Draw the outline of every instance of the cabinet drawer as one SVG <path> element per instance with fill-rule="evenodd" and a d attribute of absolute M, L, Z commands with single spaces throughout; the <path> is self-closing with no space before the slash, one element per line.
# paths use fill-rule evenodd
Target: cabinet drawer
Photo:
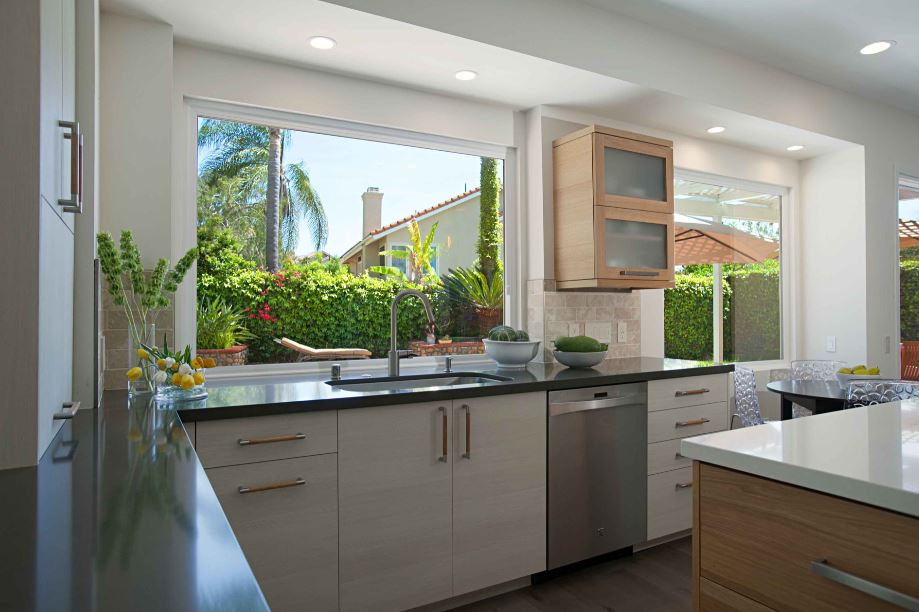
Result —
<path fill-rule="evenodd" d="M 727 406 L 726 401 L 712 404 L 679 408 L 663 411 L 649 412 L 648 417 L 648 442 L 652 443 L 694 436 L 706 433 L 727 429 Z"/>
<path fill-rule="evenodd" d="M 650 540 L 691 528 L 692 524 L 693 475 L 692 466 L 648 476 L 648 539 Z"/>
<path fill-rule="evenodd" d="M 728 381 L 726 373 L 709 375 L 651 381 L 648 384 L 649 411 L 665 410 L 679 407 L 699 405 L 727 401 Z"/>
<path fill-rule="evenodd" d="M 649 475 L 686 467 L 691 467 L 692 463 L 691 459 L 684 457 L 680 454 L 680 439 L 672 440 L 654 443 L 648 445 L 648 458 L 647 463 Z"/>
<path fill-rule="evenodd" d="M 914 598 L 919 598 L 919 519 L 800 488 L 702 463 L 700 467 L 700 490 L 701 572 L 703 577 L 772 608 L 784 610 L 878 610 L 899 609 L 877 598 L 815 573 L 812 563 L 823 560 L 831 567 Z"/>
<path fill-rule="evenodd" d="M 272 610 L 305 610 L 330 611 L 338 609 L 338 549 L 337 454 L 315 456 L 209 469 L 206 472 L 234 532 Z M 297 482 L 301 478 L 305 484 L 257 491 L 259 487 Z M 254 492 L 240 494 L 240 487 L 247 487 Z"/>
<path fill-rule="evenodd" d="M 700 609 L 706 612 L 768 612 L 772 609 L 711 581 L 700 578 Z"/>
<path fill-rule="evenodd" d="M 335 452 L 337 447 L 337 415 L 335 410 L 323 411 L 198 422 L 196 429 L 196 451 L 203 465 L 207 468 L 305 456 Z"/>

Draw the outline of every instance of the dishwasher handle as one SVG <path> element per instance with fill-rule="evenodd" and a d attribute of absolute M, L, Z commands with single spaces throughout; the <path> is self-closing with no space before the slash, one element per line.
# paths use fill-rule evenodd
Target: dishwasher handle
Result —
<path fill-rule="evenodd" d="M 549 417 L 558 416 L 571 413 L 633 405 L 647 404 L 647 394 L 634 394 L 632 395 L 613 397 L 609 397 L 549 404 Z"/>

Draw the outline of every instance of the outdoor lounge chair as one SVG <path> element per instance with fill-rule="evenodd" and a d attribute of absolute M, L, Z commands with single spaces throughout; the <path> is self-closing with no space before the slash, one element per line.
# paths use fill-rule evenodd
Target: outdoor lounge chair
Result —
<path fill-rule="evenodd" d="M 296 342 L 287 338 L 276 339 L 274 341 L 284 347 L 298 352 L 301 355 L 300 360 L 323 360 L 346 359 L 367 359 L 371 357 L 371 352 L 365 349 L 355 348 L 316 349 Z"/>

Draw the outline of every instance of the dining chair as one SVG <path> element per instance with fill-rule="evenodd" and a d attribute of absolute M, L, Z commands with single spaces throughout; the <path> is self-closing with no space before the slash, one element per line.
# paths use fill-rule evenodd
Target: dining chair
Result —
<path fill-rule="evenodd" d="M 919 382 L 911 381 L 855 381 L 849 382 L 846 407 L 850 408 L 880 404 L 914 398 L 919 398 Z"/>
<path fill-rule="evenodd" d="M 823 381 L 830 381 L 835 380 L 835 375 L 839 369 L 845 367 L 845 363 L 840 361 L 832 360 L 797 360 L 791 362 L 792 375 L 794 380 Z"/>
<path fill-rule="evenodd" d="M 740 421 L 742 427 L 749 427 L 765 423 L 761 413 L 756 389 L 755 372 L 751 369 L 736 365 L 733 373 L 735 401 L 734 411 L 731 416 L 730 429 L 734 429 L 735 418 Z"/>
<path fill-rule="evenodd" d="M 796 380 L 793 370 L 790 368 L 770 369 L 770 382 L 786 380 Z M 797 404 L 792 404 L 792 418 L 799 418 L 808 416 L 812 416 L 813 412 L 806 408 Z"/>

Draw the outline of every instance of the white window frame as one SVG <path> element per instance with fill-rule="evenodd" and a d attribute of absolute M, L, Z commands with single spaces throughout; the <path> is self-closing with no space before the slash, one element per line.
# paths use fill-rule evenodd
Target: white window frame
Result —
<path fill-rule="evenodd" d="M 794 307 L 796 303 L 797 270 L 793 264 L 795 260 L 794 215 L 795 207 L 793 190 L 788 187 L 750 180 L 724 176 L 700 171 L 678 168 L 674 168 L 674 180 L 679 179 L 740 189 L 777 196 L 781 198 L 780 218 L 780 306 L 781 316 L 780 327 L 782 336 L 780 359 L 746 362 L 733 362 L 759 370 L 787 367 L 795 357 L 795 343 L 797 323 Z"/>
<path fill-rule="evenodd" d="M 183 99 L 185 114 L 185 159 L 182 165 L 183 197 L 173 202 L 173 253 L 183 253 L 197 244 L 197 141 L 199 117 L 272 125 L 287 129 L 485 157 L 504 159 L 504 216 L 505 324 L 521 328 L 524 323 L 522 255 L 518 227 L 521 222 L 518 194 L 518 160 L 516 148 L 392 128 L 194 97 L 186 95 Z M 209 371 L 209 379 L 265 377 L 316 373 L 329 369 L 329 362 L 303 362 L 299 363 L 263 364 L 214 368 Z M 196 349 L 196 282 L 186 282 L 181 284 L 175 296 L 176 345 L 189 345 Z M 341 362 L 343 370 L 383 370 L 388 366 L 385 358 Z M 440 367 L 445 357 L 420 357 L 403 364 L 403 369 Z M 467 363 L 490 362 L 484 355 L 456 355 L 453 360 Z M 196 279 L 196 266 L 190 272 L 188 279 Z"/>
<path fill-rule="evenodd" d="M 901 301 L 900 273 L 899 264 L 900 260 L 899 231 L 899 214 L 900 210 L 899 189 L 901 184 L 905 183 L 919 186 L 919 168 L 905 168 L 898 165 L 895 170 L 895 188 L 896 210 L 893 240 L 891 240 L 895 257 L 894 279 L 895 331 L 894 338 L 896 342 L 895 346 L 884 346 L 890 352 L 894 352 L 898 376 L 902 369 L 900 345 L 902 340 Z M 887 342 L 891 341 L 888 337 Z"/>
<path fill-rule="evenodd" d="M 398 269 L 401 267 L 396 264 L 401 264 L 404 269 L 402 270 L 403 274 L 408 275 L 408 259 L 401 259 L 392 255 L 388 256 L 388 265 Z M 386 249 L 390 251 L 402 250 L 407 252 L 409 245 L 400 243 L 394 243 Z"/>

